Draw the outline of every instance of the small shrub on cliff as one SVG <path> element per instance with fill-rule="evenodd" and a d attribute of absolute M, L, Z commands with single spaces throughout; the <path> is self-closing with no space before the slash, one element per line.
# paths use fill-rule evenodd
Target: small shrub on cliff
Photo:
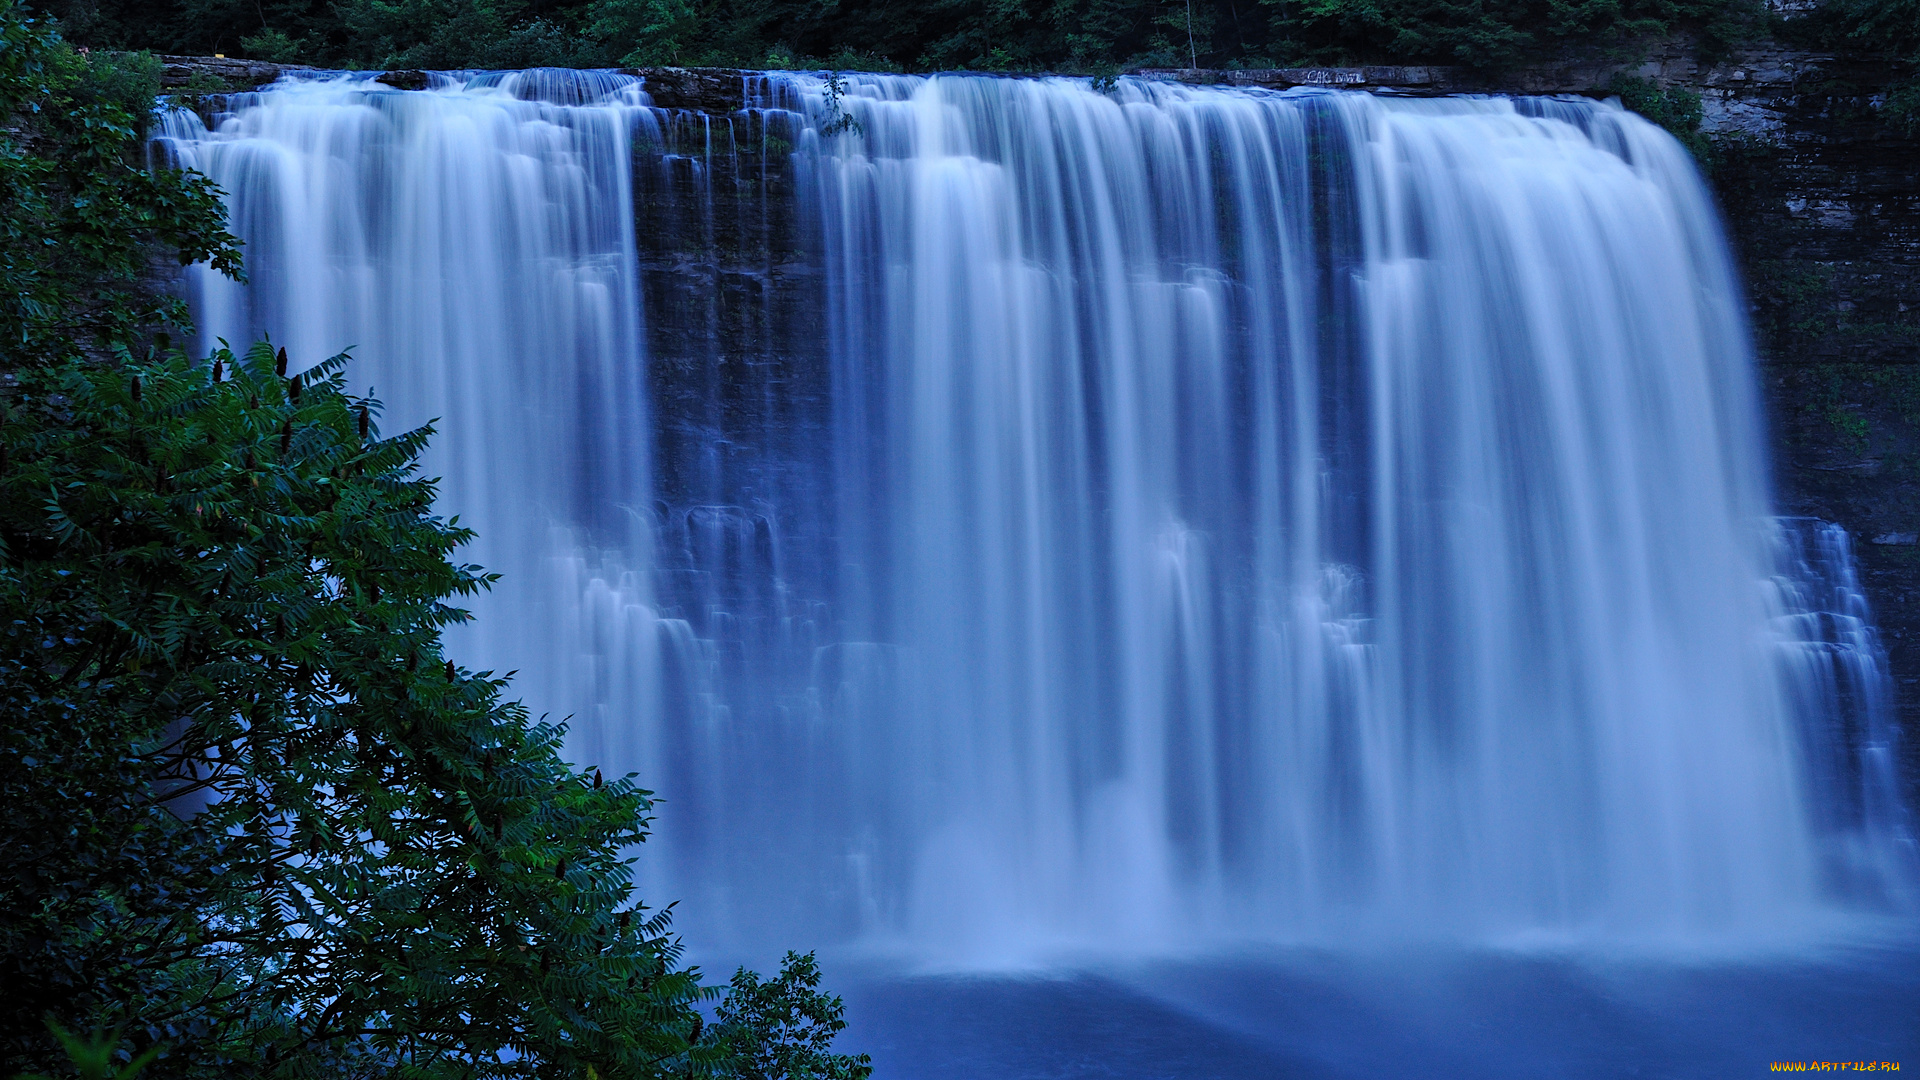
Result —
<path fill-rule="evenodd" d="M 1652 79 L 1616 73 L 1603 92 L 1618 97 L 1625 108 L 1642 116 L 1668 131 L 1691 152 L 1704 168 L 1711 168 L 1713 161 L 1713 146 L 1701 130 L 1704 114 L 1700 94 L 1679 87 L 1661 88 Z"/>
<path fill-rule="evenodd" d="M 1828 0 L 1816 21 L 1823 23 L 1829 47 L 1868 49 L 1894 57 L 1905 65 L 1905 75 L 1888 88 L 1879 108 L 1880 115 L 1892 127 L 1909 136 L 1920 134 L 1920 67 L 1920 0 Z"/>

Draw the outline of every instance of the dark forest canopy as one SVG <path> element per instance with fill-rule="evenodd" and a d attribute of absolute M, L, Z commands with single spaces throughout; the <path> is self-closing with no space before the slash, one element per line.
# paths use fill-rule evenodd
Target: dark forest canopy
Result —
<path fill-rule="evenodd" d="M 1683 34 L 1710 55 L 1765 28 L 1765 0 L 43 0 L 73 41 L 96 47 L 182 54 L 217 54 L 327 66 L 430 68 L 679 64 L 757 67 L 823 66 L 893 70 L 1044 70 L 1100 74 L 1135 67 L 1263 67 L 1326 62 L 1431 62 L 1493 69 L 1580 52 L 1624 53 L 1651 36 Z"/>

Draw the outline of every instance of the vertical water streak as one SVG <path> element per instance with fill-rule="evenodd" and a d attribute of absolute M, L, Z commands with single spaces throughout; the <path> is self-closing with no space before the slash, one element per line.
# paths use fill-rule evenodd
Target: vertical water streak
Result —
<path fill-rule="evenodd" d="M 1242 876 L 1268 822 L 1246 805 L 1269 797 L 1253 765 L 1256 644 L 1246 633 L 1264 613 L 1278 633 L 1318 648 L 1318 625 L 1290 635 L 1317 580 L 1317 485 L 1300 468 L 1315 446 L 1305 125 L 1299 111 L 1232 94 L 1102 97 L 1057 81 L 929 80 L 856 78 L 843 102 L 856 124 L 818 164 L 839 343 L 842 533 L 860 564 L 884 569 L 883 582 L 848 619 L 900 648 L 889 755 L 907 766 L 858 769 L 892 788 L 871 801 L 911 808 L 901 847 L 884 854 L 890 908 L 918 933 L 993 936 L 986 926 L 1078 923 L 1097 934 L 1143 932 L 1176 918 L 1191 883 Z M 1260 580 L 1252 595 L 1230 586 Z"/>
<path fill-rule="evenodd" d="M 1895 910 L 1912 908 L 1915 898 L 1917 851 L 1910 811 L 1903 802 L 1898 764 L 1900 734 L 1894 714 L 1894 692 L 1886 657 L 1861 588 L 1848 534 L 1839 526 L 1813 519 L 1786 518 L 1776 521 L 1772 539 L 1776 555 L 1773 607 L 1782 651 L 1781 674 L 1805 724 L 1799 736 L 1810 782 L 1814 828 L 1823 842 L 1823 872 L 1834 891 L 1863 896 Z"/>

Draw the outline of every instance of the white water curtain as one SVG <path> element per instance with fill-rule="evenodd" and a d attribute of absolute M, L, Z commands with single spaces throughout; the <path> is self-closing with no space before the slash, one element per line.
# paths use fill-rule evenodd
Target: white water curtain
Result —
<path fill-rule="evenodd" d="M 1863 607 L 1837 637 L 1812 612 L 1858 601 L 1842 538 L 1772 525 L 1742 303 L 1710 202 L 1684 149 L 1648 123 L 1602 103 L 1226 91 L 1124 80 L 1104 94 L 1080 80 L 850 75 L 836 105 L 819 78 L 752 78 L 753 116 L 789 122 L 805 181 L 790 210 L 817 224 L 832 368 L 826 415 L 769 453 L 828 438 L 832 575 L 787 577 L 772 509 L 669 507 L 715 550 L 759 550 L 771 620 L 830 626 L 829 644 L 787 631 L 743 630 L 693 585 L 714 566 L 650 575 L 664 494 L 649 479 L 650 412 L 629 158 L 670 131 L 631 78 L 534 73 L 457 80 L 406 94 L 351 76 L 237 96 L 212 132 L 176 117 L 167 143 L 227 188 L 254 282 L 193 281 L 206 341 L 269 333 L 305 364 L 346 346 L 402 424 L 441 418 L 431 466 L 446 477 L 444 505 L 482 533 L 473 556 L 508 576 L 459 647 L 520 679 L 534 706 L 577 714 L 576 755 L 641 772 L 668 797 L 648 888 L 687 901 L 694 931 L 716 940 L 859 935 L 986 962 L 1030 948 L 1150 949 L 1213 940 L 1377 933 L 1679 935 L 1792 927 L 1845 896 L 1896 902 L 1911 855 L 1891 777 L 1887 708 L 1859 705 L 1886 683 Z M 1822 733 L 1848 708 L 1858 737 L 1843 746 Z"/>

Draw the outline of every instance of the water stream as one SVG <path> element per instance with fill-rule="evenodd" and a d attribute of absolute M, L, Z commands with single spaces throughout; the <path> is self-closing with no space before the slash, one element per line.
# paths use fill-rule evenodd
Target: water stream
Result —
<path fill-rule="evenodd" d="M 990 968 L 1059 949 L 1098 955 L 1405 935 L 1686 941 L 1778 936 L 1846 912 L 1912 911 L 1915 846 L 1896 771 L 1890 683 L 1842 531 L 1774 518 L 1743 303 L 1711 202 L 1688 153 L 1651 123 L 1597 101 L 1213 90 L 1124 79 L 1105 93 L 1078 79 L 751 76 L 745 109 L 722 119 L 654 109 L 640 79 L 601 72 L 442 76 L 429 91 L 397 91 L 355 74 L 279 84 L 164 123 L 158 145 L 226 189 L 252 284 L 189 275 L 203 346 L 268 334 L 304 364 L 352 348 L 354 379 L 387 402 L 387 430 L 438 419 L 429 469 L 443 478 L 443 507 L 480 531 L 471 557 L 506 576 L 455 645 L 477 663 L 510 670 L 534 710 L 573 715 L 575 756 L 640 776 L 664 796 L 646 894 L 685 900 L 681 926 L 705 943 L 844 942 Z M 752 314 L 721 287 L 653 288 L 637 248 L 663 228 L 669 188 L 707 245 L 747 233 L 747 192 L 798 230 L 793 267 L 748 284 L 797 294 L 818 320 L 761 319 L 793 377 L 762 377 L 727 328 Z M 767 196 L 768 161 L 792 181 L 783 199 Z M 713 366 L 684 360 L 697 336 Z"/>

